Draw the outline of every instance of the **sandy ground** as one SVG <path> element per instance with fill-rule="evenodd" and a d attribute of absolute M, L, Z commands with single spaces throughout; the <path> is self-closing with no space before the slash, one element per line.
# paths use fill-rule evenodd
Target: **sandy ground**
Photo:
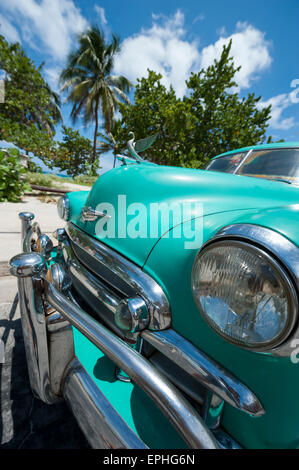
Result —
<path fill-rule="evenodd" d="M 83 191 L 90 190 L 91 187 L 90 186 L 74 184 L 70 183 L 63 183 L 61 186 L 61 188 L 66 190 L 69 191 Z"/>
<path fill-rule="evenodd" d="M 24 198 L 22 202 L 16 203 L 0 203 L 0 262 L 8 262 L 11 257 L 21 252 L 21 222 L 18 216 L 19 213 L 25 211 L 33 212 L 35 215 L 35 220 L 39 222 L 42 232 L 51 235 L 53 231 L 59 227 L 63 226 L 63 222 L 59 217 L 57 213 L 56 203 L 43 203 L 35 197 L 29 196 Z"/>
<path fill-rule="evenodd" d="M 45 233 L 51 237 L 54 230 L 65 225 L 64 223 L 59 217 L 57 213 L 56 203 L 52 202 L 44 203 L 35 196 L 25 196 L 21 202 L 15 203 L 0 203 L 0 261 L 1 267 L 0 272 L 0 276 L 4 274 L 4 267 L 11 257 L 21 252 L 21 222 L 18 216 L 19 213 L 25 211 L 33 212 L 35 215 L 35 219 L 40 225 L 43 234 Z M 78 190 L 88 190 L 90 187 L 67 184 L 69 191 Z M 59 196 L 49 195 L 50 199 L 58 201 Z"/>

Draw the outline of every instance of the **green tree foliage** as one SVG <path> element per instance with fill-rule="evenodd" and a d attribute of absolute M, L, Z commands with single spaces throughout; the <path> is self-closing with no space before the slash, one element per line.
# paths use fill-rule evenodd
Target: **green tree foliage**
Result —
<path fill-rule="evenodd" d="M 265 133 L 271 113 L 271 106 L 259 110 L 257 104 L 261 97 L 255 97 L 252 92 L 245 98 L 240 98 L 236 91 L 234 77 L 239 68 L 234 67 L 233 60 L 229 55 L 231 48 L 231 41 L 223 50 L 219 60 L 205 70 L 192 74 L 187 82 L 188 94 L 182 99 L 177 98 L 172 87 L 168 90 L 161 83 L 162 76 L 150 70 L 148 76 L 137 81 L 134 104 L 120 106 L 121 119 L 114 136 L 121 148 L 125 149 L 129 131 L 134 131 L 137 140 L 146 136 L 158 133 L 159 137 L 151 148 L 144 152 L 143 157 L 161 164 L 187 166 L 198 168 L 204 166 L 211 157 L 226 151 L 240 147 L 252 145 L 262 142 L 265 138 Z"/>
<path fill-rule="evenodd" d="M 69 176 L 75 177 L 81 174 L 87 174 L 90 170 L 90 157 L 92 154 L 92 145 L 90 140 L 80 135 L 79 131 L 73 129 L 69 127 L 63 126 L 63 138 L 61 143 L 59 141 L 56 156 L 53 162 L 54 165 L 62 170 L 65 170 Z"/>
<path fill-rule="evenodd" d="M 111 43 L 107 43 L 103 34 L 97 26 L 94 26 L 78 37 L 79 44 L 77 49 L 69 55 L 65 69 L 61 72 L 61 82 L 65 85 L 61 88 L 69 91 L 68 100 L 74 104 L 71 113 L 74 122 L 82 111 L 84 114 L 84 123 L 95 122 L 92 162 L 95 162 L 97 153 L 96 150 L 99 121 L 99 111 L 104 119 L 104 127 L 107 133 L 111 132 L 113 127 L 115 111 L 122 101 L 129 102 L 126 93 L 130 90 L 131 84 L 124 76 L 115 76 L 111 74 L 114 63 L 114 57 L 120 51 L 119 39 L 113 35 Z"/>
<path fill-rule="evenodd" d="M 113 167 L 115 166 L 116 160 L 116 155 L 121 154 L 124 149 L 122 144 L 113 136 L 117 136 L 122 131 L 121 127 L 121 123 L 119 120 L 114 122 L 113 132 L 99 133 L 98 134 L 99 139 L 97 141 L 97 153 L 100 155 L 107 152 L 112 152 L 114 159 Z"/>
<path fill-rule="evenodd" d="M 162 76 L 153 71 L 149 71 L 148 77 L 139 79 L 135 91 L 135 104 L 123 105 L 120 106 L 120 112 L 122 116 L 121 122 L 122 126 L 117 126 L 114 133 L 114 137 L 119 143 L 119 148 L 125 150 L 129 131 L 133 131 L 137 140 L 153 134 L 159 134 L 157 141 L 150 149 L 143 154 L 143 157 L 148 158 L 157 163 L 164 164 L 180 164 L 186 152 L 186 146 L 187 134 L 191 132 L 192 123 L 193 119 L 185 103 L 176 97 L 174 89 L 172 87 L 168 90 L 161 83 Z"/>
<path fill-rule="evenodd" d="M 0 104 L 0 139 L 11 142 L 28 153 L 32 152 L 37 156 L 45 160 L 50 159 L 54 152 L 55 144 L 53 140 L 54 130 L 54 126 L 61 117 L 59 106 L 59 97 L 53 92 L 45 81 L 41 74 L 41 67 L 37 68 L 33 62 L 26 55 L 24 51 L 18 43 L 11 44 L 6 41 L 4 37 L 0 35 L 0 70 L 4 72 L 5 82 L 5 102 Z"/>
<path fill-rule="evenodd" d="M 23 176 L 26 172 L 25 168 L 21 165 L 19 153 L 17 149 L 8 149 L 6 150 L 0 150 L 0 202 L 8 201 L 15 202 L 19 201 L 23 193 L 26 189 L 30 189 Z"/>
<path fill-rule="evenodd" d="M 199 153 L 204 160 L 223 152 L 240 147 L 254 145 L 264 141 L 265 133 L 271 114 L 271 106 L 259 110 L 256 105 L 262 97 L 255 97 L 254 93 L 249 93 L 247 97 L 240 98 L 237 92 L 232 92 L 237 85 L 234 79 L 235 73 L 241 69 L 234 66 L 233 59 L 229 56 L 232 42 L 224 46 L 221 58 L 206 70 L 192 75 L 186 83 L 190 93 L 185 103 L 192 109 L 192 114 L 197 118 L 197 124 L 194 130 L 194 140 L 197 144 L 194 159 Z"/>

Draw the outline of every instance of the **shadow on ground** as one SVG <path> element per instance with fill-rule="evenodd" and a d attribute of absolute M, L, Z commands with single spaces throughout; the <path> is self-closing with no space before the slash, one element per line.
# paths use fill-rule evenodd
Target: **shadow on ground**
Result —
<path fill-rule="evenodd" d="M 0 365 L 1 414 L 0 419 L 0 449 L 67 449 L 88 448 L 89 446 L 77 423 L 64 402 L 54 405 L 47 405 L 33 396 L 30 387 L 26 361 L 17 294 L 13 303 L 1 305 L 0 327 L 1 337 L 5 345 L 5 363 Z"/>

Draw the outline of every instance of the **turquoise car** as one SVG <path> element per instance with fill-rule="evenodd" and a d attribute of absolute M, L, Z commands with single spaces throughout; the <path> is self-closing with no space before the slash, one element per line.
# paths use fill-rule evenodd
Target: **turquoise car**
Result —
<path fill-rule="evenodd" d="M 160 166 L 142 160 L 137 153 L 139 146 L 132 140 L 129 147 L 133 158 L 118 157 L 122 164 L 99 177 L 90 191 L 68 193 L 58 201 L 58 212 L 64 223 L 55 231 L 56 247 L 41 230 L 32 213 L 21 213 L 22 229 L 22 252 L 10 261 L 11 271 L 18 279 L 23 332 L 31 386 L 34 394 L 49 405 L 65 399 L 93 448 L 168 449 L 204 448 L 213 449 L 297 448 L 299 444 L 299 340 L 298 317 L 299 257 L 299 143 L 278 143 L 238 149 L 212 158 L 205 170 Z"/>

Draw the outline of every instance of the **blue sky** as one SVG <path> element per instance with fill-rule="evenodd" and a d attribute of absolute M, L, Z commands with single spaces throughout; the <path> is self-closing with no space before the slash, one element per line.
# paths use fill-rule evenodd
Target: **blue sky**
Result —
<path fill-rule="evenodd" d="M 9 41 L 19 41 L 37 65 L 45 60 L 44 75 L 51 86 L 58 89 L 57 78 L 68 53 L 76 43 L 76 35 L 93 23 L 99 23 L 108 37 L 112 32 L 120 36 L 122 41 L 122 50 L 115 64 L 115 72 L 124 74 L 135 83 L 137 77 L 144 76 L 148 67 L 162 73 L 165 85 L 172 84 L 180 97 L 185 93 L 185 82 L 191 71 L 197 71 L 207 66 L 220 54 L 223 45 L 232 38 L 233 42 L 232 51 L 236 64 L 243 66 L 237 77 L 238 89 L 241 96 L 252 92 L 262 96 L 261 105 L 273 104 L 272 117 L 268 132 L 274 139 L 299 140 L 299 51 L 298 30 L 299 0 L 252 0 L 248 2 L 233 0 L 183 0 L 153 0 L 149 2 L 137 0 L 115 1 L 67 0 L 0 0 L 0 31 Z M 93 127 L 85 128 L 79 120 L 75 126 L 84 135 L 91 137 Z M 70 125 L 68 105 L 62 105 L 65 124 Z M 105 169 L 111 165 L 110 155 L 102 159 L 102 164 Z"/>

